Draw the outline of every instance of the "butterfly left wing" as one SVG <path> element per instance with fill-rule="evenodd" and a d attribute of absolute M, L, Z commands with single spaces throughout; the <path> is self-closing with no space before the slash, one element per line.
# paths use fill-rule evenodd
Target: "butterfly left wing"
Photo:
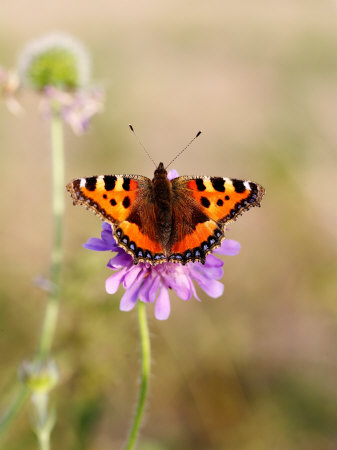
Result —
<path fill-rule="evenodd" d="M 234 220 L 245 211 L 254 206 L 259 206 L 265 191 L 263 187 L 253 182 L 227 178 L 213 177 L 194 177 L 185 176 L 172 179 L 173 201 L 173 220 L 180 225 L 175 228 L 171 241 L 171 254 L 169 261 L 185 263 L 189 261 L 197 261 L 204 262 L 207 254 L 220 245 L 224 237 L 225 224 Z"/>
<path fill-rule="evenodd" d="M 156 219 L 153 205 L 149 200 L 149 193 L 151 189 L 151 179 L 138 175 L 104 175 L 85 178 L 75 179 L 66 186 L 73 199 L 74 204 L 82 205 L 91 210 L 103 220 L 112 224 L 117 244 L 131 255 L 135 264 L 146 261 L 152 264 L 157 264 L 165 261 L 164 251 L 157 239 L 156 232 Z"/>

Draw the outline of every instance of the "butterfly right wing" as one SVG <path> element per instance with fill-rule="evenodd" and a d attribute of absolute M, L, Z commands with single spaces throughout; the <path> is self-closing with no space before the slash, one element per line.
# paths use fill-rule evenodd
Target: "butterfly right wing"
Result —
<path fill-rule="evenodd" d="M 91 210 L 103 220 L 108 222 L 113 226 L 114 236 L 118 245 L 131 255 L 135 264 L 142 262 L 149 262 L 154 265 L 165 261 L 164 250 L 157 240 L 156 231 L 156 218 L 153 203 L 151 199 L 151 179 L 138 175 L 103 175 L 85 178 L 75 179 L 67 185 L 67 189 L 71 195 L 75 204 L 82 205 Z"/>
<path fill-rule="evenodd" d="M 265 191 L 263 187 L 254 182 L 220 177 L 205 177 L 183 176 L 175 178 L 171 181 L 173 193 L 173 221 L 175 225 L 171 239 L 171 253 L 169 257 L 169 261 L 182 263 L 199 261 L 204 263 L 206 255 L 220 245 L 224 238 L 225 224 L 234 220 L 245 211 L 254 206 L 259 206 Z"/>

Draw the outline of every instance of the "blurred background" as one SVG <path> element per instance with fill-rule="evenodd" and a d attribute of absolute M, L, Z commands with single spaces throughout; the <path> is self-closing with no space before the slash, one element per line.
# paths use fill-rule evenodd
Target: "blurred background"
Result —
<path fill-rule="evenodd" d="M 180 174 L 202 174 L 250 179 L 263 185 L 267 192 L 260 209 L 252 210 L 231 226 L 227 236 L 240 242 L 243 250 L 237 257 L 225 257 L 224 296 L 214 300 L 199 292 L 203 301 L 184 302 L 171 295 L 171 317 L 165 322 L 155 321 L 151 304 L 148 308 L 153 346 L 153 363 L 149 403 L 138 449 L 144 450 L 337 450 L 336 327 L 336 234 L 337 58 L 336 1 L 276 0 L 156 2 L 152 0 L 119 2 L 104 0 L 92 2 L 2 0 L 0 16 L 0 65 L 14 68 L 19 51 L 28 40 L 53 31 L 68 31 L 84 43 L 92 56 L 93 80 L 106 90 L 106 111 L 94 118 L 89 133 L 79 138 L 66 128 L 66 178 L 115 173 L 137 173 L 151 177 L 154 168 L 127 127 L 131 122 L 155 161 L 167 162 L 201 129 L 205 132 L 174 165 Z M 54 352 L 61 374 L 61 383 L 52 396 L 59 417 L 53 435 L 53 449 L 102 450 L 122 448 L 137 396 L 140 351 L 136 311 L 125 313 L 119 311 L 120 292 L 110 297 L 105 291 L 109 254 L 90 252 L 81 246 L 89 237 L 100 236 L 101 220 L 81 208 L 73 208 L 71 200 L 66 198 L 64 289 Z M 36 287 L 33 280 L 39 275 L 48 276 L 51 240 L 49 124 L 37 112 L 38 98 L 27 94 L 21 99 L 26 112 L 20 119 L 13 116 L 0 104 L 1 227 L 0 308 L 0 406 L 3 411 L 16 391 L 17 366 L 35 351 L 45 306 L 45 293 Z M 0 447 L 7 450 L 37 449 L 26 407 L 7 433 Z"/>

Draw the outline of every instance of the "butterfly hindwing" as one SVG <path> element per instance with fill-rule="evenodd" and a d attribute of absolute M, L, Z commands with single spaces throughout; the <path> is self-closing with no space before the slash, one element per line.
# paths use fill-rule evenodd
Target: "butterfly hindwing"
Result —
<path fill-rule="evenodd" d="M 150 190 L 151 180 L 145 177 L 137 175 L 103 175 L 76 179 L 67 185 L 67 189 L 70 193 L 75 204 L 82 204 L 106 221 L 112 224 L 114 231 L 114 236 L 118 244 L 131 254 L 135 263 L 146 261 L 159 263 L 164 261 L 163 249 L 156 239 L 154 209 L 147 202 L 147 194 Z"/>

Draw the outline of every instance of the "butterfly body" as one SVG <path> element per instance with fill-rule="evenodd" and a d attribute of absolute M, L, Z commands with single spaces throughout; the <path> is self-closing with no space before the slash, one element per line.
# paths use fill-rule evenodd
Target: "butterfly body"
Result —
<path fill-rule="evenodd" d="M 156 169 L 152 180 L 139 175 L 105 175 L 73 180 L 67 186 L 75 204 L 82 204 L 112 225 L 117 244 L 132 256 L 134 263 L 147 262 L 154 265 L 169 261 L 184 264 L 197 261 L 204 263 L 207 254 L 220 245 L 224 238 L 225 224 L 236 219 L 242 212 L 260 204 L 264 191 L 263 187 L 253 182 L 227 178 L 182 176 L 169 181 L 164 164 L 160 163 Z"/>

